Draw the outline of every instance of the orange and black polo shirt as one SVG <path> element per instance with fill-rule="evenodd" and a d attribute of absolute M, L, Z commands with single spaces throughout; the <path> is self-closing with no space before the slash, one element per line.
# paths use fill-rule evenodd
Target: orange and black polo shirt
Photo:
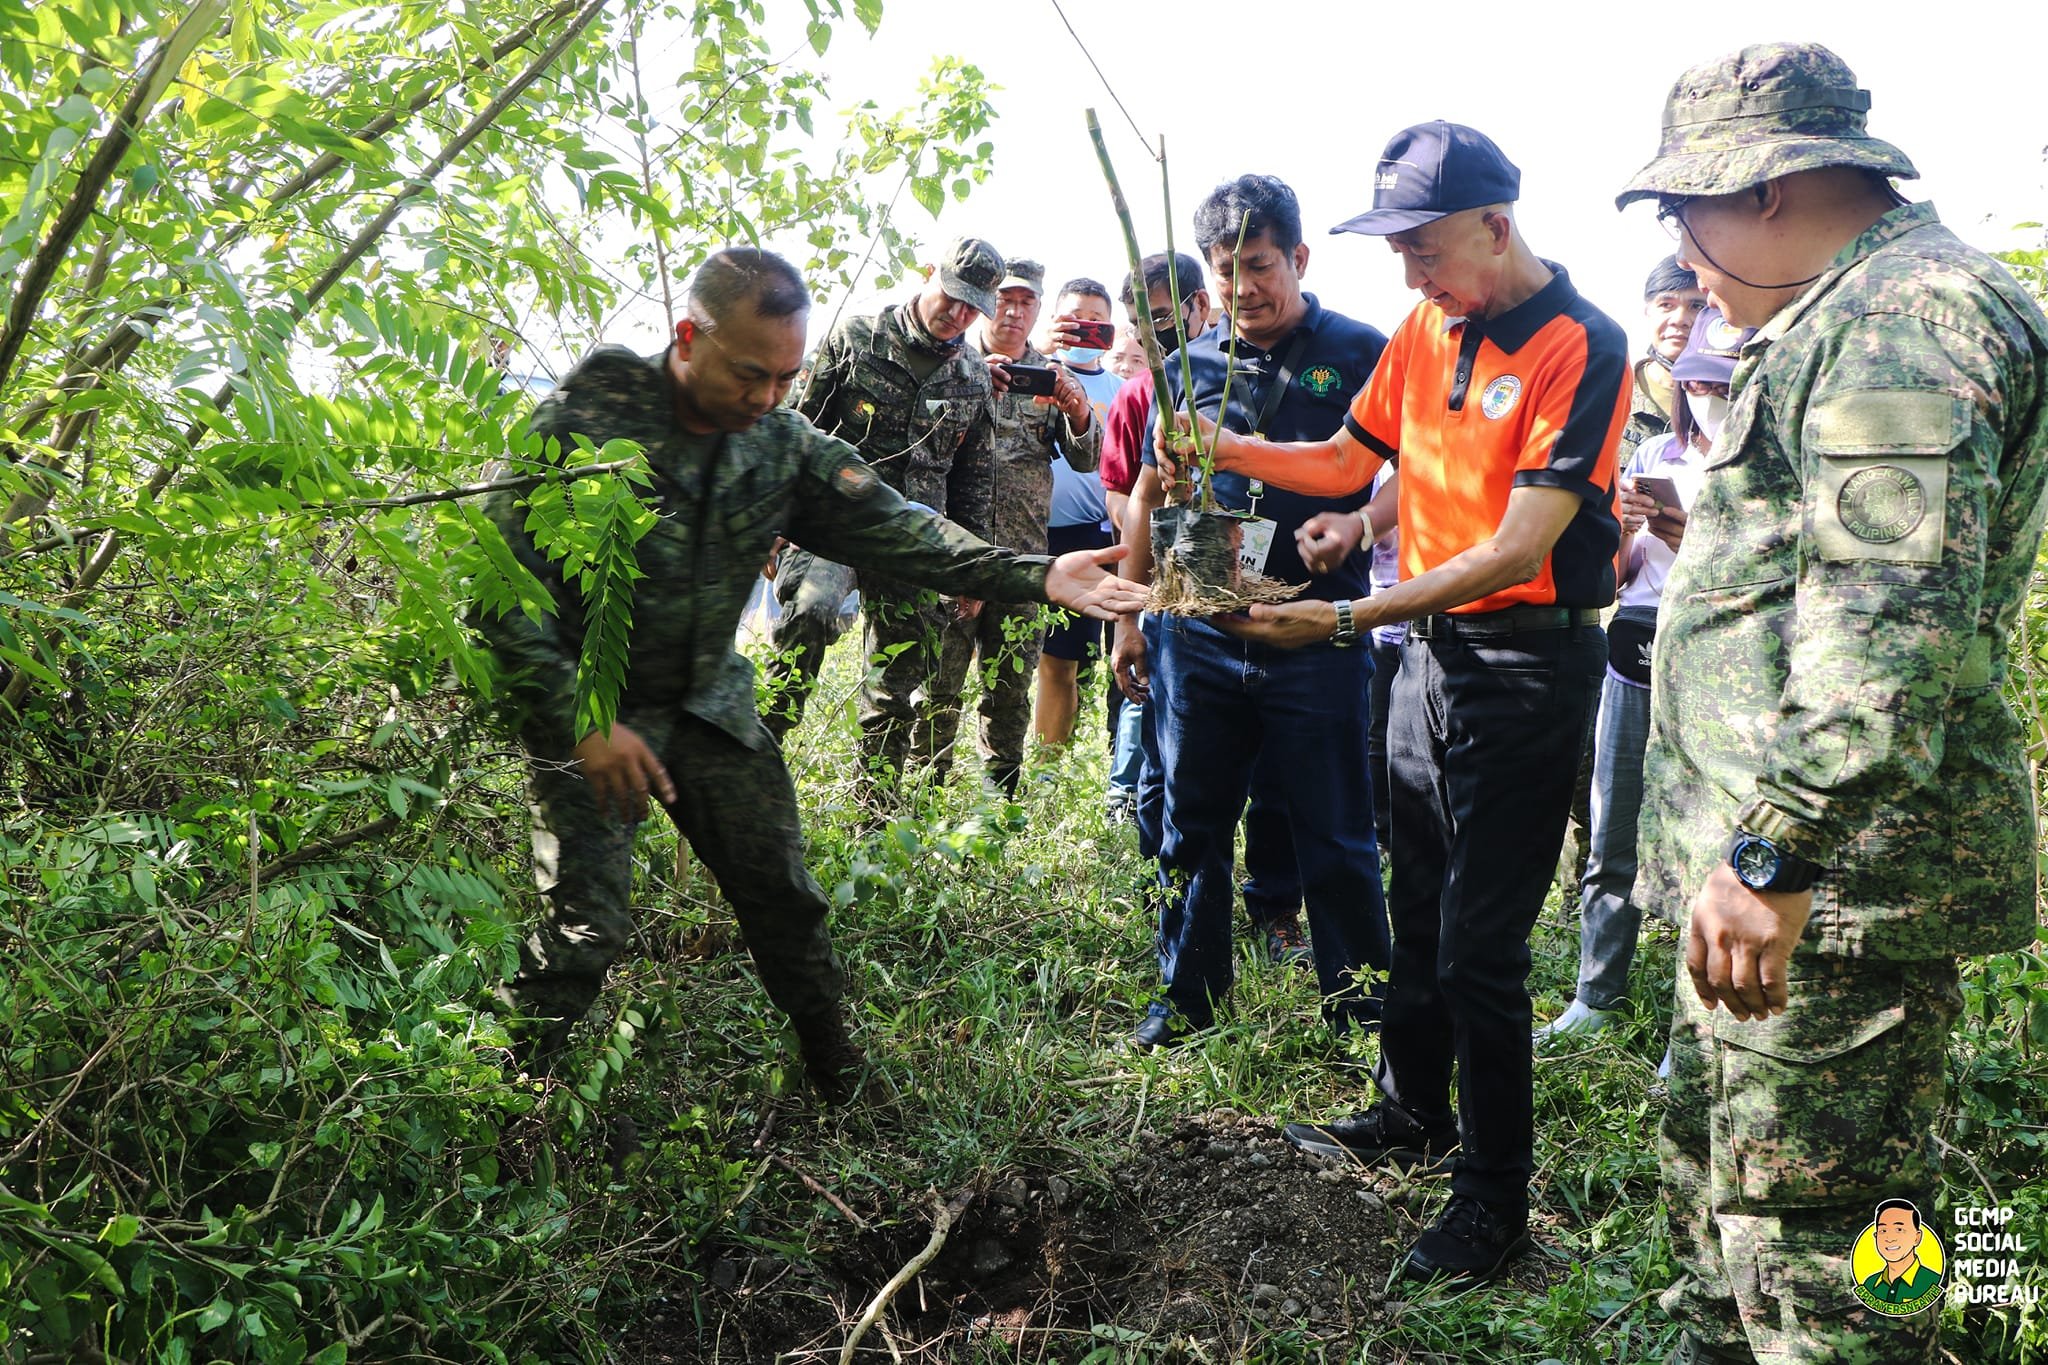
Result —
<path fill-rule="evenodd" d="M 1457 613 L 1486 612 L 1524 603 L 1603 608 L 1614 600 L 1619 524 L 1616 509 L 1617 445 L 1629 416 L 1632 381 L 1623 329 L 1580 295 L 1562 268 L 1546 262 L 1555 273 L 1549 285 L 1516 307 L 1492 319 L 1447 317 L 1434 303 L 1423 302 L 1400 324 L 1366 386 L 1355 396 L 1344 425 L 1370 451 L 1400 465 L 1399 514 L 1402 578 L 1414 578 L 1498 532 L 1513 487 L 1535 486 L 1569 489 L 1584 501 L 1534 579 L 1453 609 Z"/>

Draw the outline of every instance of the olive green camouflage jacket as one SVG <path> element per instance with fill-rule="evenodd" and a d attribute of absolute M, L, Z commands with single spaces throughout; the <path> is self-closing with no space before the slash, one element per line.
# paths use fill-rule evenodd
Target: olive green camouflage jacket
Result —
<path fill-rule="evenodd" d="M 609 345 L 590 354 L 541 402 L 532 419 L 533 430 L 564 443 L 580 433 L 596 445 L 622 438 L 641 444 L 654 477 L 650 497 L 659 521 L 639 542 L 628 667 L 617 719 L 630 727 L 636 715 L 686 710 L 758 749 L 771 742 L 756 716 L 753 665 L 735 651 L 735 629 L 778 533 L 841 563 L 880 570 L 951 594 L 1010 601 L 1043 601 L 1047 559 L 998 550 L 953 523 L 912 508 L 844 443 L 824 435 L 792 409 L 778 408 L 748 430 L 713 440 L 685 437 L 674 423 L 674 385 L 664 353 L 649 358 Z M 485 509 L 525 566 L 549 589 L 558 610 L 536 622 L 517 612 L 476 622 L 508 675 L 530 734 L 563 751 L 574 743 L 574 685 L 585 632 L 580 600 L 554 563 L 536 550 L 519 495 L 498 491 Z"/>
<path fill-rule="evenodd" d="M 853 445 L 889 486 L 909 500 L 929 506 L 978 536 L 989 537 L 994 473 L 992 392 L 984 361 L 964 342 L 921 382 L 907 360 L 908 345 L 898 318 L 907 303 L 883 308 L 877 316 L 848 318 L 836 326 L 799 376 L 789 402 L 820 430 Z M 823 553 L 823 546 L 800 541 L 805 549 Z"/>
<path fill-rule="evenodd" d="M 1022 551 L 1045 551 L 1053 488 L 1052 459 L 1063 458 L 1070 467 L 1084 474 L 1098 468 L 1100 458 L 1101 426 L 1091 413 L 1087 430 L 1076 434 L 1065 413 L 1056 406 L 1038 403 L 1030 396 L 1004 394 L 993 397 L 995 472 L 989 538 L 997 544 Z M 1054 362 L 1028 344 L 1017 364 L 1046 367 Z"/>
<path fill-rule="evenodd" d="M 2000 265 L 1950 234 L 1926 203 L 1890 211 L 1744 346 L 1733 380 L 1733 398 L 1662 599 L 1656 649 L 1637 900 L 1682 915 L 1740 826 L 1830 869 L 1818 885 L 1804 948 L 1824 953 L 1909 960 L 2011 949 L 2034 941 L 2037 819 L 2021 727 L 2001 694 L 2008 634 L 2021 610 L 2042 533 L 2044 481 L 2048 481 L 2048 319 Z"/>

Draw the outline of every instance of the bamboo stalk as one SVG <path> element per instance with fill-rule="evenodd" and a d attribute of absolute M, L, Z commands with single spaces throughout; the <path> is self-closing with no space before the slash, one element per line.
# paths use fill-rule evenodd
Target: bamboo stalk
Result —
<path fill-rule="evenodd" d="M 1184 306 L 1178 288 L 1178 257 L 1173 228 L 1174 217 L 1170 194 L 1170 177 L 1167 170 L 1164 133 L 1160 137 L 1159 161 L 1161 170 L 1169 291 L 1174 314 L 1174 327 L 1183 388 L 1183 396 L 1189 416 L 1191 434 L 1199 432 L 1199 417 L 1185 327 Z M 1208 484 L 1207 469 L 1202 468 L 1201 510 L 1205 513 L 1214 512 L 1214 495 Z M 1162 395 L 1158 412 L 1163 423 L 1169 410 Z M 1168 486 L 1168 497 L 1172 496 L 1172 485 Z"/>
<path fill-rule="evenodd" d="M 1154 411 L 1163 415 L 1171 411 L 1171 400 L 1164 359 L 1150 316 L 1148 295 L 1140 299 L 1145 292 L 1141 252 L 1130 211 L 1108 152 L 1096 112 L 1091 106 L 1086 111 L 1087 127 L 1105 177 L 1125 241 L 1134 298 L 1133 307 L 1141 343 L 1154 386 Z"/>

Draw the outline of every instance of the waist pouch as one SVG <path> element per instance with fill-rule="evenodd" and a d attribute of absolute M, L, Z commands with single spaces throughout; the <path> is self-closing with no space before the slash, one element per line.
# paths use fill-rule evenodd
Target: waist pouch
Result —
<path fill-rule="evenodd" d="M 1625 614 L 1617 614 L 1606 627 L 1609 646 L 1609 666 L 1617 675 L 1630 682 L 1646 687 L 1651 684 L 1651 656 L 1656 627 L 1655 620 L 1638 618 Z"/>

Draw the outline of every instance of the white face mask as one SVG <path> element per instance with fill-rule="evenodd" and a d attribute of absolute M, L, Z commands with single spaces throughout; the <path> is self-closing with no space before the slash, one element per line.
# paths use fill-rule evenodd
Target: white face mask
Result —
<path fill-rule="evenodd" d="M 1688 391 L 1684 396 L 1693 421 L 1710 443 L 1718 440 L 1729 405 L 1729 398 L 1718 394 L 1698 395 Z"/>

